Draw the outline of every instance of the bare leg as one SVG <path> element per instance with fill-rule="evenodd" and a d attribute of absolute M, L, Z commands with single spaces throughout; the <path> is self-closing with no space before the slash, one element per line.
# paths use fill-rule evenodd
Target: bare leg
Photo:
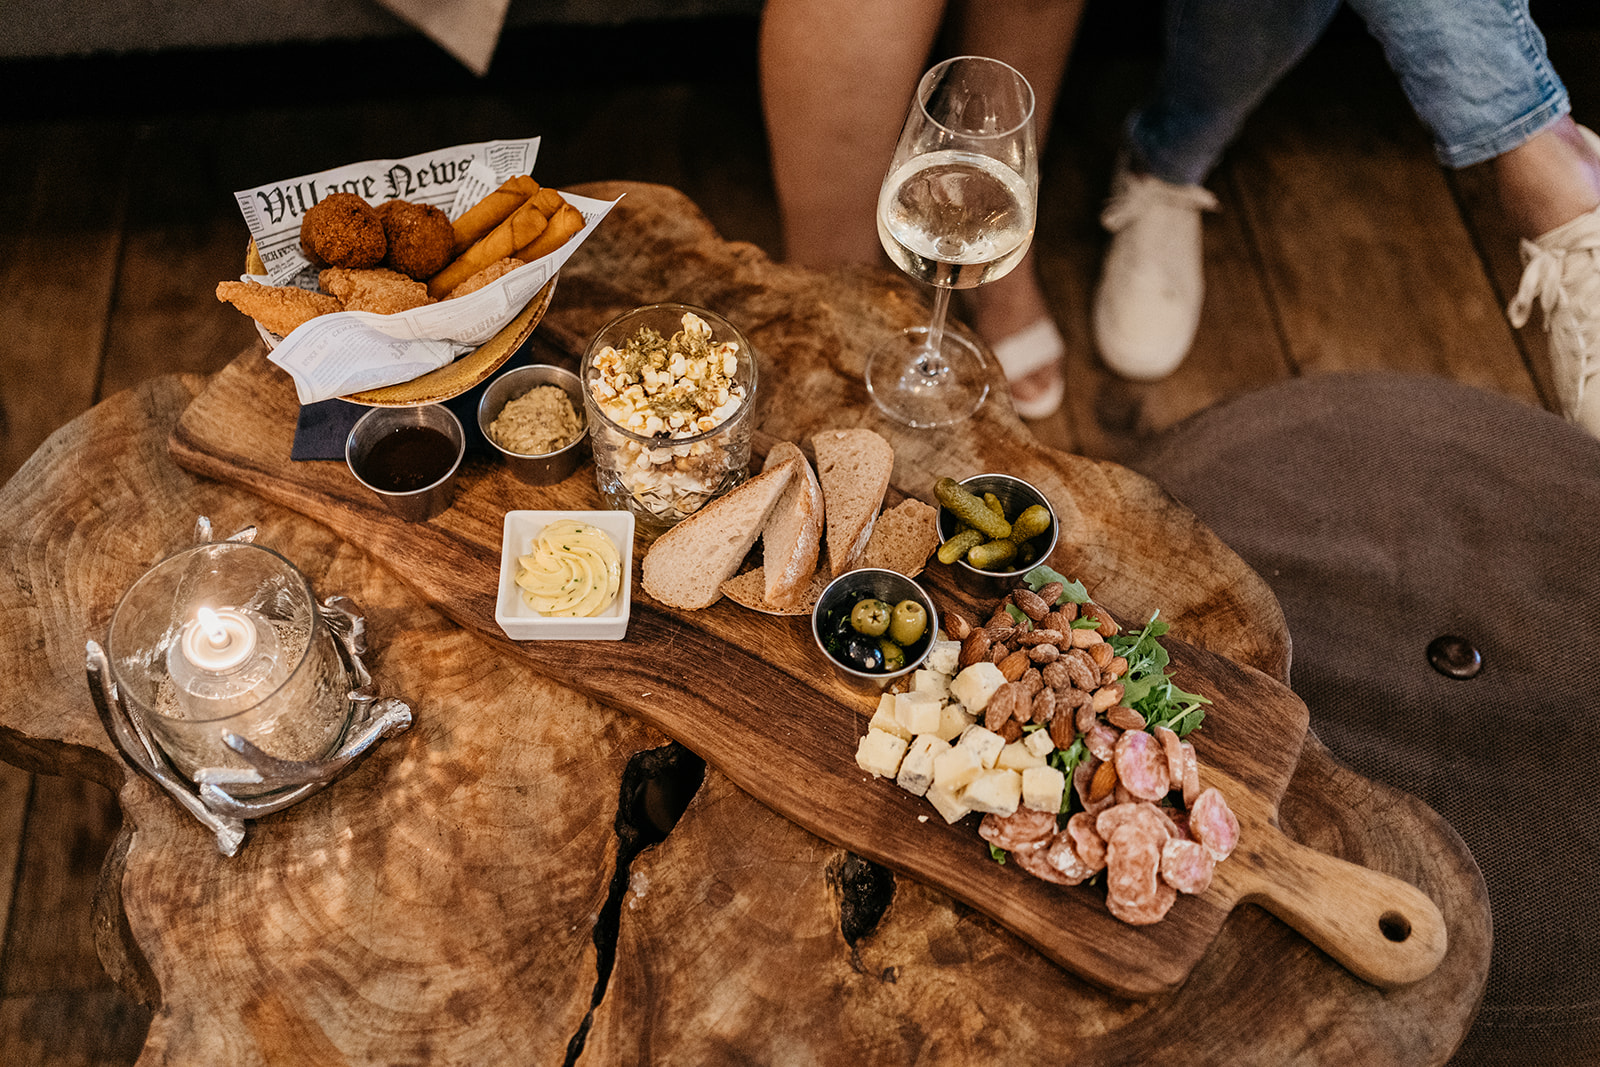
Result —
<path fill-rule="evenodd" d="M 1600 160 L 1584 141 L 1571 117 L 1564 117 L 1519 146 L 1495 158 L 1490 164 L 1502 209 L 1520 237 L 1535 238 L 1600 206 Z"/>
<path fill-rule="evenodd" d="M 760 42 L 762 93 L 787 260 L 814 267 L 884 262 L 874 222 L 878 191 L 904 119 L 906 107 L 923 72 L 944 13 L 945 0 L 768 0 L 763 13 Z"/>
<path fill-rule="evenodd" d="M 1083 10 L 1085 0 L 1009 0 L 999 3 L 976 0 L 958 0 L 951 12 L 954 45 L 962 51 L 999 59 L 1016 68 L 1030 82 L 1035 94 L 1035 121 L 1042 153 L 1052 121 L 1061 83 Z M 1039 280 L 1032 250 L 1010 274 L 967 294 L 966 306 L 973 326 L 991 345 L 1050 315 Z M 1021 401 L 1041 395 L 1060 374 L 1059 366 L 1044 368 L 1010 384 L 1014 396 Z"/>

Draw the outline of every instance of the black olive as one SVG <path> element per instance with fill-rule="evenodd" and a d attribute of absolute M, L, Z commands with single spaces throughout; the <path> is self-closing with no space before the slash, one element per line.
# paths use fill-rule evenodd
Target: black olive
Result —
<path fill-rule="evenodd" d="M 883 668 L 883 655 L 876 641 L 855 634 L 841 645 L 840 657 L 846 666 L 859 671 L 872 672 L 881 672 Z"/>

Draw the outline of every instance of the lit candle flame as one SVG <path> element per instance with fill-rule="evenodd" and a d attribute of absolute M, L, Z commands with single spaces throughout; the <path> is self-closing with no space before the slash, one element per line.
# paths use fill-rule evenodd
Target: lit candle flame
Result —
<path fill-rule="evenodd" d="M 226 646 L 230 639 L 227 630 L 221 623 L 217 614 L 210 608 L 202 606 L 197 609 L 197 621 L 208 642 L 212 647 L 220 649 Z"/>

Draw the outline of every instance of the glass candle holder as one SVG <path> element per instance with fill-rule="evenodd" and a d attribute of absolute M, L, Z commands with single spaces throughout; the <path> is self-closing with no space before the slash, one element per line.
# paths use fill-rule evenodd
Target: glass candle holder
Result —
<path fill-rule="evenodd" d="M 715 312 L 683 304 L 661 303 L 635 309 L 615 318 L 597 333 L 585 354 L 580 372 L 598 486 L 607 507 L 631 511 L 641 526 L 658 531 L 671 526 L 747 479 L 758 371 L 752 348 L 739 330 Z M 661 354 L 652 360 L 647 349 Z"/>
<path fill-rule="evenodd" d="M 112 617 L 106 652 L 121 699 L 148 724 L 156 742 L 177 770 L 192 781 L 202 768 L 248 769 L 251 765 L 228 745 L 224 735 L 232 733 L 281 761 L 323 760 L 339 745 L 351 715 L 350 679 L 306 577 L 291 562 L 269 548 L 243 542 L 209 542 L 175 553 L 144 574 L 123 596 Z"/>

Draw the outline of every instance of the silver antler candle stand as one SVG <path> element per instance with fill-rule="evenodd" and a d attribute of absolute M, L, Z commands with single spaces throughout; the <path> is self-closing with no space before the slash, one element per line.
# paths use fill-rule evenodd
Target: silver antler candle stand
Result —
<path fill-rule="evenodd" d="M 413 716 L 407 703 L 382 697 L 360 657 L 366 650 L 365 619 L 347 598 L 332 595 L 318 605 L 306 576 L 279 554 L 254 543 L 254 526 L 215 542 L 209 519 L 198 519 L 195 544 L 158 563 L 128 590 L 114 612 L 105 648 L 92 639 L 86 643 L 89 688 L 108 736 L 129 764 L 153 779 L 216 835 L 219 851 L 234 856 L 243 843 L 246 820 L 281 811 L 324 787 L 374 747 L 379 740 L 407 729 Z"/>

